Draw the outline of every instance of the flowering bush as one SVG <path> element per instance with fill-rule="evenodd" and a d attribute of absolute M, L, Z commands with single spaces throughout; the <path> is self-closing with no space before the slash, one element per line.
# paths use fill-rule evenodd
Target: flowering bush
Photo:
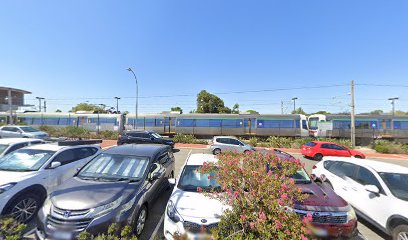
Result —
<path fill-rule="evenodd" d="M 303 222 L 296 214 L 290 211 L 294 205 L 294 201 L 302 201 L 304 198 L 300 189 L 296 187 L 293 179 L 289 177 L 295 174 L 303 165 L 297 160 L 286 160 L 277 158 L 273 153 L 269 153 L 251 152 L 246 154 L 226 153 L 219 155 L 219 160 L 216 166 L 210 163 L 205 163 L 200 171 L 205 172 L 210 172 L 217 168 L 216 180 L 221 186 L 223 193 L 211 193 L 210 195 L 220 200 L 231 207 L 222 216 L 218 228 L 213 233 L 213 239 L 306 239 L 307 231 L 306 224 L 309 219 L 305 218 Z"/>
<path fill-rule="evenodd" d="M 12 218 L 6 217 L 2 217 L 0 220 L 0 239 L 11 240 L 18 240 L 23 239 L 23 233 L 26 229 L 26 225 L 18 223 L 17 221 Z"/>

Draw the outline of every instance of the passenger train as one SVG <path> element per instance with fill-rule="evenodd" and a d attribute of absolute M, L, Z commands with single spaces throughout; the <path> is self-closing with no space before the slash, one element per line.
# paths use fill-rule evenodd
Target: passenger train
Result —
<path fill-rule="evenodd" d="M 37 113 L 18 113 L 13 115 L 15 124 L 21 123 L 34 126 L 48 125 L 56 127 L 75 126 L 86 128 L 91 131 L 104 130 L 120 131 L 136 129 L 153 130 L 161 134 L 172 135 L 177 133 L 192 134 L 202 136 L 226 135 L 247 136 L 256 136 L 319 137 L 350 138 L 350 115 L 332 115 L 316 114 L 308 117 L 300 114 L 275 115 L 271 114 L 179 114 L 173 113 L 151 114 L 140 114 L 136 123 L 135 114 L 105 114 L 83 113 Z M 356 115 L 356 138 L 379 138 L 408 139 L 408 116 L 374 115 Z M 0 124 L 8 123 L 8 113 L 0 113 Z"/>

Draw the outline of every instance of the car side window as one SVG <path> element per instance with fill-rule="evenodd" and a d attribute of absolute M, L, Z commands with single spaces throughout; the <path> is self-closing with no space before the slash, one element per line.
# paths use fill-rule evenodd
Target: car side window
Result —
<path fill-rule="evenodd" d="M 20 144 L 16 144 L 9 148 L 5 154 L 7 154 L 19 149 L 24 147 L 28 145 L 28 143 L 18 143 Z"/>
<path fill-rule="evenodd" d="M 333 144 L 332 143 L 330 147 L 335 150 L 346 150 L 346 149 L 340 146 Z"/>
<path fill-rule="evenodd" d="M 325 161 L 323 164 L 323 165 L 325 169 L 329 170 L 329 169 L 335 162 L 328 160 L 329 161 Z"/>
<path fill-rule="evenodd" d="M 374 185 L 378 187 L 381 191 L 381 185 L 375 176 L 372 172 L 365 168 L 360 166 L 357 171 L 356 177 L 353 179 L 357 182 L 363 185 Z"/>
<path fill-rule="evenodd" d="M 78 160 L 76 156 L 75 151 L 77 149 L 69 149 L 64 151 L 59 154 L 54 158 L 53 162 L 60 162 L 62 166 L 76 161 Z"/>
<path fill-rule="evenodd" d="M 336 175 L 344 179 L 344 178 L 348 177 L 353 179 L 354 178 L 354 174 L 356 169 L 356 165 L 349 163 L 345 163 L 345 162 L 335 166 L 332 165 L 330 168 L 331 172 Z"/>
<path fill-rule="evenodd" d="M 235 145 L 240 145 L 240 142 L 238 140 L 234 139 L 230 139 L 229 138 L 230 144 Z"/>
<path fill-rule="evenodd" d="M 76 159 L 83 159 L 91 156 L 96 153 L 95 148 L 87 147 L 82 147 L 84 148 L 80 148 L 74 149 L 74 154 L 75 152 Z"/>
<path fill-rule="evenodd" d="M 331 149 L 330 144 L 323 144 L 322 143 L 321 148 L 330 149 Z"/>
<path fill-rule="evenodd" d="M 224 143 L 225 145 L 226 141 L 225 143 L 225 138 L 218 138 L 217 137 L 216 142 L 220 143 Z"/>
<path fill-rule="evenodd" d="M 152 139 L 151 138 L 150 134 L 144 133 L 140 134 L 142 135 L 142 138 L 148 139 Z"/>

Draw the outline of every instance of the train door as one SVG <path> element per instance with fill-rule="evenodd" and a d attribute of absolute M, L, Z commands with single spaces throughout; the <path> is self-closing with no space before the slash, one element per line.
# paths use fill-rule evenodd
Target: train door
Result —
<path fill-rule="evenodd" d="M 84 126 L 85 123 L 86 125 L 87 121 L 87 117 L 85 116 L 79 116 L 78 119 L 77 124 L 78 128 L 80 126 Z"/>
<path fill-rule="evenodd" d="M 175 133 L 175 128 L 176 118 L 172 117 L 165 117 L 164 120 L 164 133 L 167 134 L 171 134 Z"/>
<path fill-rule="evenodd" d="M 245 134 L 246 134 L 250 135 L 255 134 L 256 119 L 254 118 L 245 118 L 244 121 Z"/>

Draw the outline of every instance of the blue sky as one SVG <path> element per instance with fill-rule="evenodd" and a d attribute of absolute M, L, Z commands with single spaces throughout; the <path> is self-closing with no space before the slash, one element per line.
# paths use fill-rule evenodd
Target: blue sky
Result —
<path fill-rule="evenodd" d="M 77 103 L 87 101 L 115 106 L 114 96 L 121 96 L 120 109 L 134 112 L 135 83 L 131 74 L 124 69 L 132 66 L 139 79 L 140 112 L 148 113 L 168 110 L 172 106 L 181 106 L 186 112 L 195 108 L 195 96 L 202 88 L 214 93 L 341 84 L 348 84 L 352 78 L 358 83 L 373 84 L 408 85 L 408 14 L 408 0 L 384 1 L 369 0 L 317 1 L 267 0 L 263 1 L 177 0 L 147 1 L 29 1 L 12 0 L 0 2 L 0 85 L 26 89 L 34 93 L 27 96 L 27 103 L 36 104 L 35 96 L 47 97 L 48 110 L 53 112 L 57 109 L 68 110 Z M 335 112 L 348 110 L 349 86 L 331 88 L 309 89 L 219 95 L 230 108 L 238 101 L 241 110 L 254 109 L 264 113 L 280 113 L 280 101 L 284 100 L 286 113 L 292 109 L 291 97 L 298 97 L 297 105 L 309 112 L 324 110 Z M 382 87 L 356 86 L 356 101 L 357 113 L 378 109 L 391 110 L 391 105 L 386 99 L 398 95 L 397 109 L 408 110 L 407 87 Z M 154 96 L 188 95 L 171 97 Z"/>

